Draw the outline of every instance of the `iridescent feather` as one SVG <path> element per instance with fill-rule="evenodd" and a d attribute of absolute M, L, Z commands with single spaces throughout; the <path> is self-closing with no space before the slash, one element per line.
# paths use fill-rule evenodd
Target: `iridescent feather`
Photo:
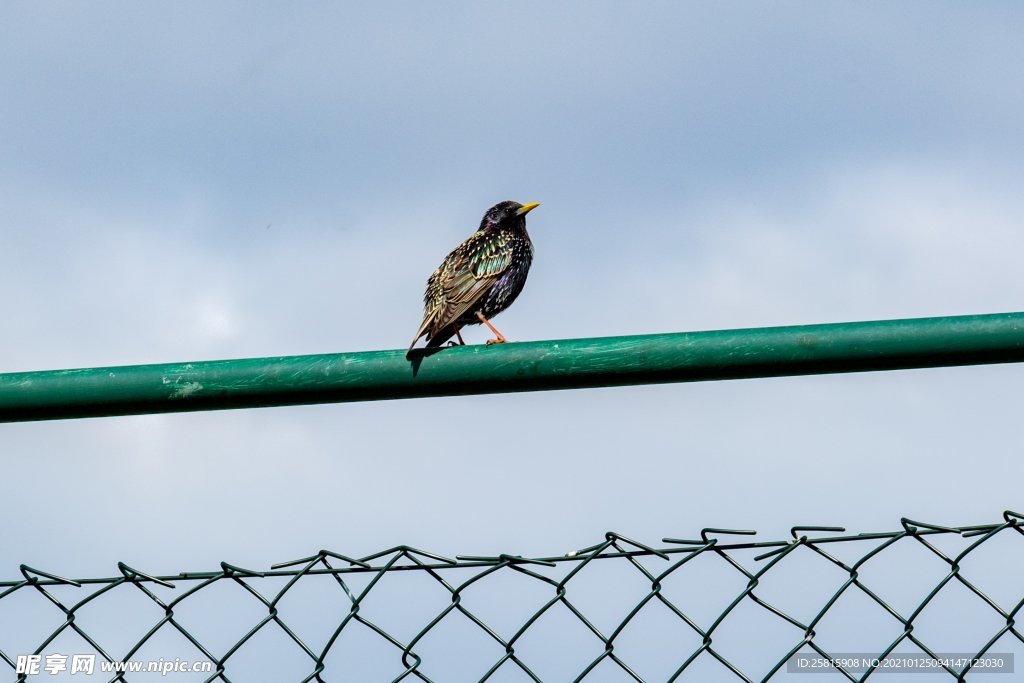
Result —
<path fill-rule="evenodd" d="M 424 317 L 410 348 L 422 337 L 427 336 L 427 347 L 439 346 L 453 336 L 459 327 L 480 323 L 477 312 L 489 319 L 510 306 L 523 288 L 533 256 L 533 247 L 525 228 L 525 212 L 522 205 L 514 202 L 501 202 L 486 213 L 479 230 L 449 254 L 428 280 L 424 300 Z"/>

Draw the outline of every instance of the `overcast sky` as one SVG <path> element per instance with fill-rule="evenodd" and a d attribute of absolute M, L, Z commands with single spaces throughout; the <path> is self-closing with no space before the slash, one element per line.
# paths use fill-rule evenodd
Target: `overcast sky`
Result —
<path fill-rule="evenodd" d="M 1016 2 L 712 3 L 378 3 L 7 3 L 0 10 L 0 290 L 4 294 L 0 371 L 404 348 L 420 321 L 423 283 L 445 254 L 474 230 L 486 208 L 503 199 L 543 202 L 528 220 L 537 253 L 525 293 L 497 322 L 512 341 L 1021 310 L 1024 137 L 1024 9 Z M 66 576 L 112 575 L 118 559 L 155 574 L 215 568 L 221 560 L 258 568 L 328 547 L 357 556 L 403 542 L 445 553 L 555 554 L 595 542 L 610 528 L 650 542 L 712 526 L 756 527 L 765 538 L 784 537 L 792 524 L 842 524 L 854 531 L 894 530 L 903 515 L 943 524 L 983 524 L 1021 506 L 1020 367 L 984 367 L 0 425 L 2 579 L 16 578 L 21 561 Z"/>

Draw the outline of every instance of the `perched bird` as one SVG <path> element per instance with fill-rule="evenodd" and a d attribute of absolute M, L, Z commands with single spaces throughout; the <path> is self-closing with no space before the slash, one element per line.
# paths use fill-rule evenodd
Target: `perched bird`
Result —
<path fill-rule="evenodd" d="M 448 255 L 437 270 L 429 277 L 424 298 L 424 318 L 410 346 L 407 358 L 420 338 L 427 336 L 427 347 L 438 347 L 455 335 L 463 345 L 460 328 L 467 325 L 484 323 L 496 336 L 486 343 L 504 343 L 506 339 L 489 320 L 510 306 L 523 289 L 533 257 L 533 246 L 526 229 L 525 215 L 540 204 L 534 203 L 524 205 L 511 201 L 497 203 L 486 212 L 477 231 Z"/>

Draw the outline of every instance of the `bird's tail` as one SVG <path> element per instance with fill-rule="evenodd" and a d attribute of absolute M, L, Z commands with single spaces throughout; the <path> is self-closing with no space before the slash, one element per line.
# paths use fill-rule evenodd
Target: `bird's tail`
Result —
<path fill-rule="evenodd" d="M 411 358 L 413 354 L 413 350 L 417 342 L 418 342 L 422 335 L 419 335 L 413 339 L 409 347 L 405 356 L 407 360 Z"/>
<path fill-rule="evenodd" d="M 416 335 L 412 341 L 406 354 L 407 359 L 411 358 L 413 349 L 419 340 L 426 334 L 431 322 L 430 317 L 427 317 L 423 322 L 417 332 Z"/>

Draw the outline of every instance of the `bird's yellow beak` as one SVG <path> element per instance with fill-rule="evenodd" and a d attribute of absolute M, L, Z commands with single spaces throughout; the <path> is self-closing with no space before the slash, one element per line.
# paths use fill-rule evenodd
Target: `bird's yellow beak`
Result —
<path fill-rule="evenodd" d="M 540 202 L 535 202 L 524 205 L 516 211 L 516 216 L 521 216 L 526 214 L 534 209 L 540 205 Z"/>

